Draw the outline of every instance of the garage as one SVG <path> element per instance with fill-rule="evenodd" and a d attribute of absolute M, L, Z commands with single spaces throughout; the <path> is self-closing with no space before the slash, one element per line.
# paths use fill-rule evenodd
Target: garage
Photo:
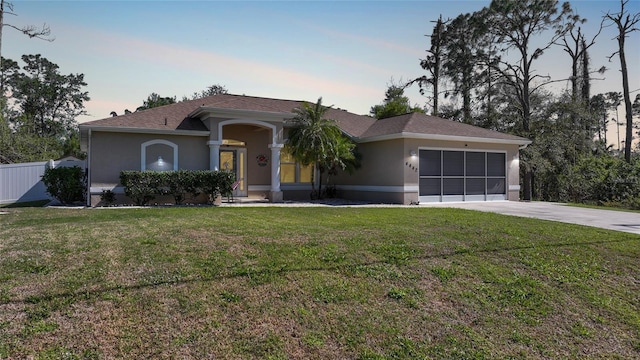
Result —
<path fill-rule="evenodd" d="M 435 149 L 419 149 L 419 202 L 428 202 L 471 201 L 490 201 L 507 199 L 507 160 L 506 152 L 498 151 L 471 150 Z"/>

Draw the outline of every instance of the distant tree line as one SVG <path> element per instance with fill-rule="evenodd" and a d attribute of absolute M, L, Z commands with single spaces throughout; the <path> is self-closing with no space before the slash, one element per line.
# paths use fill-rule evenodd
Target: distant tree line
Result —
<path fill-rule="evenodd" d="M 177 103 L 176 96 L 170 97 L 163 97 L 157 93 L 153 92 L 144 100 L 142 105 L 136 108 L 136 111 L 140 111 L 157 107 Z M 189 97 L 183 95 L 182 101 L 194 100 L 209 96 L 228 93 L 228 91 L 224 85 L 214 84 L 199 92 L 195 92 Z M 113 110 L 110 115 L 115 116 L 119 115 Z M 131 113 L 128 109 L 124 109 L 124 114 Z"/>
<path fill-rule="evenodd" d="M 1 74 L 3 86 L 1 90 L 0 105 L 0 163 L 12 163 L 38 161 L 60 158 L 65 155 L 72 155 L 82 158 L 76 119 L 80 115 L 86 114 L 84 103 L 89 100 L 88 92 L 83 89 L 87 86 L 83 74 L 60 74 L 59 66 L 38 54 L 39 55 L 23 55 L 21 59 L 22 66 L 14 60 L 2 58 Z"/>
<path fill-rule="evenodd" d="M 534 142 L 521 151 L 522 198 L 557 201 L 598 199 L 592 195 L 571 196 L 581 184 L 570 184 L 572 180 L 596 179 L 581 172 L 588 170 L 584 164 L 619 169 L 615 175 L 607 170 L 609 179 L 619 184 L 638 184 L 640 177 L 638 173 L 638 148 L 632 149 L 633 132 L 639 129 L 633 118 L 640 115 L 640 94 L 631 102 L 625 53 L 625 40 L 640 21 L 640 13 L 630 14 L 626 8 L 630 0 L 620 0 L 619 11 L 610 11 L 597 21 L 601 22 L 600 31 L 588 35 L 582 25 L 588 20 L 575 13 L 568 1 L 561 4 L 556 0 L 493 0 L 487 7 L 449 19 L 435 18 L 426 55 L 419 64 L 426 74 L 401 85 L 388 87 L 386 104 L 390 93 L 396 93 L 408 86 L 417 85 L 428 100 L 426 108 L 431 114 L 525 137 Z M 616 27 L 618 50 L 607 59 L 619 58 L 623 81 L 618 91 L 591 95 L 591 81 L 604 76 L 606 70 L 604 66 L 593 68 L 589 50 L 595 43 L 602 29 L 608 26 Z M 536 72 L 536 66 L 551 47 L 560 47 L 572 62 L 565 79 L 554 79 Z M 620 103 L 625 105 L 624 123 L 620 124 L 617 117 L 613 120 L 616 126 L 624 125 L 623 148 L 608 146 L 612 136 L 606 132 Z M 568 90 L 559 94 L 550 92 L 548 84 L 561 81 L 571 83 Z M 640 197 L 639 193 L 627 192 L 625 196 L 613 197 L 619 200 Z M 629 166 L 612 166 L 608 160 L 596 161 L 592 158 L 626 162 Z M 379 118 L 379 107 L 372 107 L 371 114 Z M 597 188 L 592 184 L 584 184 L 585 188 Z"/>

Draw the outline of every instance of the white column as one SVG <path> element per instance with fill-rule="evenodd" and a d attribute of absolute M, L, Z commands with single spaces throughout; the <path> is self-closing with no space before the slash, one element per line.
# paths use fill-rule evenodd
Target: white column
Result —
<path fill-rule="evenodd" d="M 282 144 L 278 144 L 274 143 L 274 144 L 268 146 L 271 150 L 271 192 L 281 192 L 280 185 L 280 152 L 284 145 Z"/>
<path fill-rule="evenodd" d="M 219 153 L 220 147 L 222 143 L 221 141 L 208 141 L 207 144 L 209 146 L 210 150 L 210 170 L 215 170 L 215 171 L 219 170 L 219 161 L 220 163 Z"/>

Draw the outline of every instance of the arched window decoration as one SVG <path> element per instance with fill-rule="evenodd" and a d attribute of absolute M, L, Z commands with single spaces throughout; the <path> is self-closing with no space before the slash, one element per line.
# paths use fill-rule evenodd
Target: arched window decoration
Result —
<path fill-rule="evenodd" d="M 170 141 L 160 139 L 156 139 L 145 142 L 141 144 L 141 170 L 143 171 L 147 170 L 160 171 L 178 170 L 178 146 Z"/>

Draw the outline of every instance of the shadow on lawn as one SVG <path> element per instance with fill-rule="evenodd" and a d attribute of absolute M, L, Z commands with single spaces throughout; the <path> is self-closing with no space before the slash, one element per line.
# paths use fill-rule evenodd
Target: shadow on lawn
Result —
<path fill-rule="evenodd" d="M 376 261 L 358 263 L 331 265 L 320 267 L 294 268 L 287 268 L 285 264 L 278 268 L 271 268 L 256 270 L 241 269 L 225 274 L 210 276 L 156 281 L 124 286 L 118 285 L 100 289 L 84 290 L 54 294 L 31 295 L 21 299 L 0 299 L 0 304 L 36 304 L 49 301 L 60 300 L 64 302 L 77 298 L 89 299 L 107 293 L 121 291 L 135 290 L 159 286 L 185 284 L 237 278 L 246 277 L 257 277 L 272 276 L 290 273 L 312 271 L 341 271 L 353 269 L 360 267 L 372 266 L 384 264 L 391 264 L 400 265 L 411 260 L 418 260 L 446 258 L 458 255 L 464 255 L 478 253 L 494 253 L 543 248 L 555 248 L 607 244 L 640 241 L 640 237 L 633 235 L 626 239 L 614 240 L 605 240 L 585 242 L 569 242 L 549 244 L 479 249 L 462 249 L 420 256 L 408 256 L 402 259 L 394 258 L 389 258 Z"/>

